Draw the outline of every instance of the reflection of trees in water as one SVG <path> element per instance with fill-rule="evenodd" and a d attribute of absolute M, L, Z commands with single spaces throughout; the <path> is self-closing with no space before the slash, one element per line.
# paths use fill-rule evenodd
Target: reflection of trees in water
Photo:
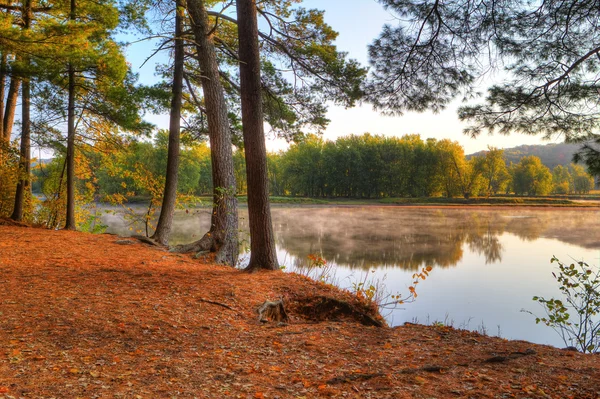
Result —
<path fill-rule="evenodd" d="M 535 208 L 474 209 L 379 207 L 307 207 L 285 208 L 273 207 L 273 221 L 278 246 L 305 263 L 309 253 L 321 253 L 326 260 L 344 266 L 367 269 L 383 267 L 401 267 L 412 271 L 427 265 L 446 267 L 454 266 L 461 260 L 465 243 L 471 251 L 484 256 L 487 264 L 501 261 L 504 249 L 498 237 L 504 233 L 509 233 L 529 242 L 541 238 L 550 238 L 589 249 L 600 248 L 600 211 L 586 209 L 568 210 Z M 193 241 L 193 235 L 208 230 L 210 219 L 210 209 L 198 209 L 190 213 L 178 212 L 174 222 L 174 233 L 171 244 Z M 110 225 L 110 231 L 119 234 L 131 234 L 128 224 L 117 218 L 103 221 Z M 240 228 L 247 231 L 245 210 L 240 213 Z"/>
<path fill-rule="evenodd" d="M 493 221 L 486 218 L 482 218 L 480 214 L 472 214 L 466 236 L 465 241 L 468 245 L 470 250 L 484 256 L 486 264 L 498 262 L 501 262 L 503 247 L 498 237 L 505 229 L 506 225 L 502 219 Z"/>
<path fill-rule="evenodd" d="M 600 226 L 590 223 L 590 217 L 597 219 L 599 212 L 574 210 L 494 209 L 485 210 L 378 207 L 316 208 L 276 209 L 274 213 L 278 245 L 293 256 L 303 259 L 310 253 L 319 253 L 329 262 L 334 262 L 339 265 L 365 269 L 381 267 L 399 267 L 414 270 L 426 265 L 448 267 L 457 264 L 463 256 L 463 245 L 467 245 L 470 250 L 484 256 L 487 264 L 501 261 L 504 249 L 499 239 L 500 234 L 508 232 L 524 240 L 534 240 L 541 237 L 558 239 L 562 241 L 590 248 L 599 248 Z M 585 236 L 580 230 L 586 230 Z"/>

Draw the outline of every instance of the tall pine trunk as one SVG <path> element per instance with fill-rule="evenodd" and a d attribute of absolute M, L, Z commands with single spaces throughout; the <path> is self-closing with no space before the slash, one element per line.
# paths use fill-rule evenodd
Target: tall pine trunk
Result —
<path fill-rule="evenodd" d="M 216 262 L 235 266 L 238 256 L 238 223 L 236 189 L 233 164 L 232 143 L 224 91 L 220 81 L 218 65 L 214 45 L 209 34 L 208 16 L 203 0 L 187 0 L 187 7 L 192 23 L 192 29 L 198 56 L 198 60 L 202 73 L 201 80 L 204 96 L 208 124 L 211 153 L 213 188 L 213 208 L 210 231 L 199 240 L 191 244 L 180 246 L 175 250 L 180 252 L 209 250 L 216 253 Z"/>
<path fill-rule="evenodd" d="M 73 65 L 69 62 L 68 69 L 68 104 L 67 127 L 67 154 L 66 158 L 67 180 L 66 216 L 65 225 L 66 230 L 76 230 L 75 215 L 75 132 L 75 71 Z M 76 0 L 70 0 L 70 20 L 74 21 L 76 17 Z"/>
<path fill-rule="evenodd" d="M 30 143 L 30 81 L 28 76 L 22 79 L 22 127 L 20 148 L 19 171 L 19 178 L 16 189 L 14 206 L 11 218 L 16 221 L 22 221 L 24 214 L 24 204 L 26 196 L 30 194 L 30 180 L 31 166 Z"/>
<path fill-rule="evenodd" d="M 16 221 L 23 220 L 25 196 L 30 195 L 30 180 L 31 166 L 30 143 L 30 130 L 31 126 L 30 115 L 30 78 L 27 70 L 22 80 L 22 112 L 21 119 L 22 121 L 19 166 L 19 178 L 16 189 L 14 206 L 11 218 Z M 31 0 L 24 0 L 22 9 L 23 29 L 26 30 L 30 28 L 32 16 L 31 4 Z M 29 57 L 24 57 L 23 62 L 26 67 L 30 64 Z"/>
<path fill-rule="evenodd" d="M 7 76 L 7 55 L 5 51 L 0 54 L 0 138 L 8 142 L 10 141 L 10 135 L 7 137 L 4 133 L 3 129 L 4 123 L 4 116 L 5 96 Z"/>
<path fill-rule="evenodd" d="M 171 231 L 176 202 L 178 177 L 180 136 L 180 130 L 184 61 L 184 41 L 183 37 L 184 9 L 185 5 L 182 0 L 176 0 L 175 37 L 173 82 L 172 87 L 172 95 L 170 115 L 169 134 L 166 177 L 161 211 L 156 230 L 152 238 L 161 245 L 167 245 Z"/>
<path fill-rule="evenodd" d="M 240 68 L 240 81 L 243 133 L 246 163 L 248 207 L 251 250 L 250 260 L 246 270 L 253 271 L 261 269 L 274 270 L 279 269 L 276 255 L 269 200 L 269 191 L 265 141 L 263 121 L 262 96 L 260 69 L 260 57 L 258 43 L 258 36 L 257 13 L 255 0 L 237 0 L 237 10 Z"/>

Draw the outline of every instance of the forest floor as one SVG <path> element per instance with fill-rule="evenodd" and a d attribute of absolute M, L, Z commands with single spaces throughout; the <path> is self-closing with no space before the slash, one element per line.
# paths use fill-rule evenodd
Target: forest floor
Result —
<path fill-rule="evenodd" d="M 0 398 L 321 398 L 600 398 L 600 357 L 519 341 L 511 341 L 447 327 L 409 324 L 394 328 L 366 326 L 357 322 L 355 317 L 370 310 L 349 293 L 291 274 L 280 272 L 246 274 L 235 269 L 213 265 L 119 237 L 21 227 L 0 221 Z M 283 297 L 291 318 L 288 324 L 259 323 L 256 310 L 263 301 Z M 351 305 L 355 312 L 335 312 L 335 306 L 318 306 L 326 296 Z"/>

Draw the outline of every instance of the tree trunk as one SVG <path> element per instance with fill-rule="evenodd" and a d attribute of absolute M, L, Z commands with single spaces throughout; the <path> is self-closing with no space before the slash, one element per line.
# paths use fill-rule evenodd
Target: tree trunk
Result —
<path fill-rule="evenodd" d="M 9 141 L 12 134 L 12 132 L 18 97 L 19 93 L 19 89 L 21 84 L 21 79 L 13 73 L 11 75 L 9 88 L 6 100 L 3 123 L 2 131 L 6 140 Z"/>
<path fill-rule="evenodd" d="M 21 137 L 19 167 L 19 178 L 16 189 L 15 198 L 15 202 L 11 219 L 18 221 L 23 221 L 25 196 L 31 195 L 30 175 L 31 171 L 30 138 L 31 121 L 30 118 L 30 77 L 25 75 L 22 79 L 22 94 Z M 24 0 L 22 10 L 23 30 L 29 30 L 32 18 L 31 0 Z M 30 62 L 28 57 L 24 57 L 23 61 L 25 65 L 29 65 Z"/>
<path fill-rule="evenodd" d="M 233 164 L 232 145 L 227 109 L 223 88 L 220 82 L 218 64 L 212 39 L 208 35 L 210 31 L 207 13 L 203 0 L 187 0 L 187 7 L 192 23 L 192 29 L 198 54 L 198 59 L 202 73 L 201 78 L 207 116 L 211 154 L 213 185 L 213 208 L 210 231 L 199 240 L 194 243 L 174 248 L 179 252 L 185 252 L 210 250 L 217 253 L 216 261 L 234 266 L 237 262 L 238 252 L 238 223 L 236 189 Z"/>
<path fill-rule="evenodd" d="M 20 150 L 19 171 L 19 178 L 16 189 L 14 206 L 11 218 L 16 221 L 22 221 L 23 219 L 25 196 L 30 193 L 30 173 L 31 169 L 30 140 L 30 81 L 28 77 L 23 79 L 22 86 L 22 126 Z"/>
<path fill-rule="evenodd" d="M 73 65 L 69 62 L 68 69 L 68 97 L 67 134 L 67 148 L 66 165 L 67 173 L 66 184 L 67 188 L 66 209 L 65 229 L 70 230 L 76 230 L 75 217 L 75 132 L 75 71 Z M 73 21 L 76 19 L 76 5 L 75 0 L 70 0 L 70 20 Z"/>
<path fill-rule="evenodd" d="M 7 137 L 4 133 L 3 129 L 4 123 L 4 115 L 5 97 L 5 93 L 7 73 L 7 56 L 6 52 L 2 52 L 0 56 L 0 139 L 4 139 L 5 141 L 10 142 L 10 135 Z"/>
<path fill-rule="evenodd" d="M 274 270 L 279 269 L 275 248 L 270 209 L 267 164 L 263 120 L 261 79 L 260 72 L 260 57 L 258 43 L 258 36 L 257 13 L 255 0 L 237 0 L 237 10 L 240 68 L 240 81 L 243 133 L 246 162 L 247 188 L 251 251 L 250 261 L 246 271 L 253 271 L 261 269 Z"/>
<path fill-rule="evenodd" d="M 174 60 L 174 67 L 170 116 L 169 135 L 166 176 L 164 192 L 160 215 L 155 232 L 152 237 L 155 241 L 162 245 L 167 245 L 171 231 L 176 202 L 178 178 L 180 135 L 180 127 L 182 100 L 183 74 L 184 66 L 184 41 L 183 36 L 184 2 L 181 0 L 176 0 L 175 37 Z"/>
<path fill-rule="evenodd" d="M 76 230 L 75 219 L 75 174 L 74 170 L 75 164 L 74 160 L 75 152 L 75 73 L 72 65 L 69 65 L 68 72 L 68 92 L 67 139 L 67 146 L 66 167 L 67 171 L 66 178 L 67 193 L 66 204 L 66 214 L 65 229 L 70 230 Z"/>

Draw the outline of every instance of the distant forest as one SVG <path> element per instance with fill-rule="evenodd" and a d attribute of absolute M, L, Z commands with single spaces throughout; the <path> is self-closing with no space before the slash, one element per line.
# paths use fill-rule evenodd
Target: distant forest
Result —
<path fill-rule="evenodd" d="M 400 197 L 469 197 L 513 193 L 518 195 L 587 194 L 593 187 L 593 180 L 581 165 L 570 164 L 570 160 L 575 147 L 566 145 L 522 146 L 506 150 L 491 148 L 485 152 L 465 156 L 463 147 L 457 141 L 428 139 L 424 141 L 418 134 L 399 137 L 366 134 L 341 137 L 334 141 L 325 140 L 320 136 L 309 135 L 299 142 L 292 144 L 288 150 L 267 154 L 270 194 L 276 196 L 371 198 Z M 127 142 L 117 151 L 103 154 L 98 152 L 80 152 L 78 164 L 78 198 L 82 201 L 96 200 L 118 202 L 149 198 L 158 204 L 161 196 L 166 166 L 167 132 L 158 132 L 153 142 L 134 140 Z M 191 141 L 182 147 L 178 188 L 181 197 L 211 194 L 212 189 L 212 177 L 209 146 L 203 142 Z M 33 170 L 37 178 L 32 188 L 47 198 L 64 187 L 61 182 L 64 168 L 64 158 L 57 157 L 49 162 L 39 162 Z M 234 153 L 234 172 L 237 183 L 237 194 L 244 195 L 247 191 L 244 151 L 238 148 Z"/>

